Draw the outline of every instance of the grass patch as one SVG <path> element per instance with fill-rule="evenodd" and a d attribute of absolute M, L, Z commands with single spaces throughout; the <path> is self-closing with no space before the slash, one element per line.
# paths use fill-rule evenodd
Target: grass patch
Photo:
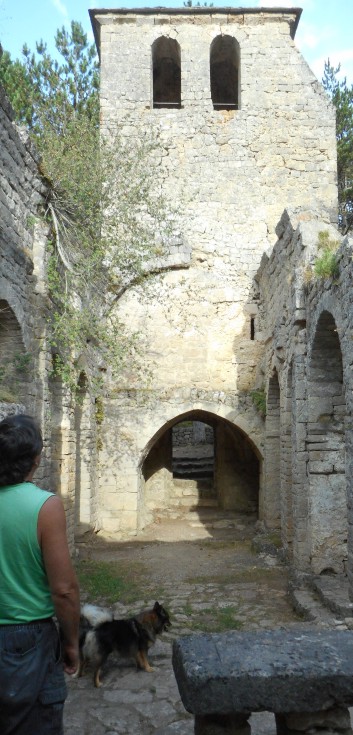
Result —
<path fill-rule="evenodd" d="M 313 270 L 316 277 L 322 279 L 337 278 L 339 274 L 339 265 L 336 253 L 340 245 L 340 241 L 330 238 L 328 231 L 321 231 L 318 235 L 318 249 L 320 253 L 315 261 Z"/>
<path fill-rule="evenodd" d="M 198 544 L 198 547 L 203 550 L 216 552 L 220 550 L 229 550 L 233 552 L 238 551 L 251 551 L 251 539 L 235 539 L 224 541 L 220 541 L 212 539 Z"/>
<path fill-rule="evenodd" d="M 200 610 L 192 611 L 190 616 L 190 611 L 187 612 L 189 620 L 188 621 L 188 628 L 193 631 L 209 633 L 219 633 L 231 630 L 238 630 L 243 627 L 243 623 L 237 619 L 238 608 L 230 605 L 229 606 L 217 608 L 207 608 Z"/>
<path fill-rule="evenodd" d="M 144 596 L 139 583 L 139 578 L 143 572 L 142 567 L 130 564 L 124 568 L 124 565 L 108 562 L 87 560 L 80 560 L 75 564 L 81 591 L 92 603 L 99 603 L 112 604 L 118 601 L 127 604 L 140 600 Z"/>
<path fill-rule="evenodd" d="M 271 532 L 265 535 L 265 539 L 274 545 L 278 549 L 282 548 L 282 542 L 280 534 L 275 532 Z"/>
<path fill-rule="evenodd" d="M 0 400 L 1 402 L 10 403 L 16 403 L 18 402 L 18 398 L 16 397 L 14 393 L 7 389 L 2 387 L 0 387 Z"/>
<path fill-rule="evenodd" d="M 267 405 L 266 394 L 264 389 L 251 390 L 250 394 L 254 404 L 261 416 L 264 418 L 266 417 Z"/>

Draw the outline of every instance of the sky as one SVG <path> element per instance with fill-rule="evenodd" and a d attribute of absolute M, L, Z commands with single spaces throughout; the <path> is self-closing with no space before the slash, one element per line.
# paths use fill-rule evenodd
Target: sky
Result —
<path fill-rule="evenodd" d="M 302 7 L 303 11 L 296 34 L 295 42 L 317 78 L 322 79 L 325 60 L 329 59 L 333 66 L 341 65 L 341 78 L 346 77 L 348 85 L 353 85 L 353 0 L 303 0 L 297 3 L 286 0 L 244 0 L 237 2 L 213 0 L 214 7 L 221 6 L 244 7 Z M 179 7 L 184 4 L 175 0 L 158 0 L 154 3 L 150 0 L 97 0 L 0 0 L 0 42 L 5 50 L 10 52 L 12 58 L 19 58 L 24 42 L 34 51 L 36 41 L 43 39 L 47 44 L 49 52 L 54 53 L 54 40 L 56 29 L 63 26 L 70 27 L 71 20 L 79 21 L 93 43 L 93 36 L 88 12 L 88 8 L 114 8 L 119 7 L 134 8 L 161 5 L 165 7 Z"/>

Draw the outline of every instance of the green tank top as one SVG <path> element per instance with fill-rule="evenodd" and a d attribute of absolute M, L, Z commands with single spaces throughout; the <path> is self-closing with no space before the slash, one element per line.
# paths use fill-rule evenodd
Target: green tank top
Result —
<path fill-rule="evenodd" d="M 17 485 L 0 487 L 0 624 L 9 624 L 25 622 L 47 618 L 54 614 L 54 609 L 41 551 L 37 537 L 38 514 L 43 504 L 54 494 L 43 490 L 28 481 Z"/>

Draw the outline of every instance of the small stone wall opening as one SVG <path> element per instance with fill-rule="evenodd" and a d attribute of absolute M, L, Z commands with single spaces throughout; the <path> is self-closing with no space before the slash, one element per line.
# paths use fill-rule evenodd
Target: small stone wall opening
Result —
<path fill-rule="evenodd" d="M 146 511 L 145 522 L 150 522 L 160 514 L 176 517 L 181 516 L 190 510 L 209 508 L 255 514 L 258 510 L 260 465 L 259 460 L 249 439 L 237 427 L 215 415 L 202 411 L 195 411 L 173 420 L 152 444 L 142 466 L 144 506 Z"/>
<path fill-rule="evenodd" d="M 346 571 L 348 523 L 345 468 L 345 423 L 346 409 L 341 348 L 334 317 L 326 311 L 321 314 L 318 322 L 309 363 L 307 448 L 308 455 L 309 497 L 308 527 L 310 532 L 310 545 L 309 552 L 312 571 L 317 574 L 327 572 L 343 573 Z"/>
<path fill-rule="evenodd" d="M 0 400 L 15 403 L 25 404 L 27 411 L 30 411 L 29 398 L 31 392 L 30 387 L 33 373 L 31 353 L 26 352 L 23 340 L 21 327 L 14 313 L 9 304 L 6 300 L 0 300 Z"/>
<path fill-rule="evenodd" d="M 235 110 L 240 108 L 239 91 L 239 86 L 240 52 L 239 45 L 235 38 L 227 35 L 216 36 L 211 45 L 210 54 L 210 74 L 211 94 L 214 110 Z"/>
<path fill-rule="evenodd" d="M 163 36 L 159 38 L 153 43 L 152 48 L 153 84 L 153 108 L 175 108 L 177 109 L 181 107 L 181 70 L 180 47 L 177 41 Z"/>

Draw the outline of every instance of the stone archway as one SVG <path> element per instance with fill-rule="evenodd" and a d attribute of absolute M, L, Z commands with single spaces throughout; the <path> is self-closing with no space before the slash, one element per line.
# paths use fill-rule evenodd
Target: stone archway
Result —
<path fill-rule="evenodd" d="M 205 411 L 195 410 L 176 417 L 161 429 L 158 434 L 142 464 L 141 470 L 143 481 L 142 499 L 145 511 L 143 525 L 151 521 L 160 514 L 177 517 L 192 509 L 195 510 L 206 507 L 249 513 L 256 513 L 258 509 L 260 463 L 259 458 L 250 439 L 243 431 L 226 420 Z M 208 459 L 197 466 L 197 462 L 190 463 L 195 472 L 180 472 L 181 465 L 175 459 L 200 457 L 202 442 L 196 443 L 186 439 L 188 429 L 192 432 L 194 423 L 202 425 L 208 438 L 203 455 Z M 185 430 L 181 452 L 173 451 L 173 435 L 179 427 L 180 434 Z M 212 468 L 209 461 L 212 456 Z"/>
<path fill-rule="evenodd" d="M 31 411 L 31 407 L 28 403 L 32 393 L 31 386 L 33 375 L 33 371 L 32 356 L 25 349 L 21 327 L 12 308 L 6 300 L 0 298 L 0 400 L 12 403 L 18 403 L 26 405 L 27 411 Z"/>
<path fill-rule="evenodd" d="M 324 310 L 318 321 L 309 363 L 308 398 L 308 427 L 307 438 L 309 493 L 308 504 L 308 529 L 310 564 L 314 573 L 331 572 L 341 573 L 346 570 L 348 525 L 345 466 L 345 420 L 346 410 L 341 347 L 334 318 L 330 312 Z"/>

